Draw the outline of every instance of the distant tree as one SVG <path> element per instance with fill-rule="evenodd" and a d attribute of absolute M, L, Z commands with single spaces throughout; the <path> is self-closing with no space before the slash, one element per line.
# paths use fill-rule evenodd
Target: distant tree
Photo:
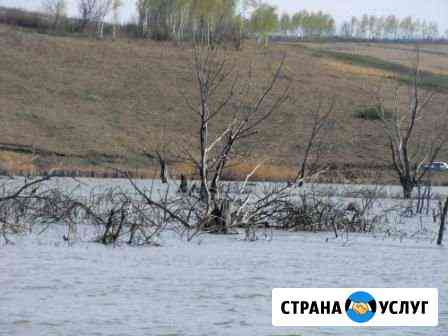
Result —
<path fill-rule="evenodd" d="M 291 20 L 292 24 L 291 25 L 293 30 L 299 35 L 303 37 L 311 37 L 309 36 L 318 37 L 329 36 L 335 34 L 336 24 L 334 19 L 331 15 L 320 12 L 312 12 L 302 11 L 294 14 Z"/>
<path fill-rule="evenodd" d="M 66 15 L 67 5 L 65 0 L 43 0 L 43 5 L 44 11 L 53 17 L 53 25 L 54 29 L 57 29 L 60 24 L 62 20 Z"/>
<path fill-rule="evenodd" d="M 439 31 L 438 24 L 435 22 L 431 22 L 429 25 L 429 35 L 431 39 L 437 39 L 439 36 Z"/>
<path fill-rule="evenodd" d="M 290 15 L 286 13 L 282 15 L 280 21 L 280 28 L 282 32 L 284 35 L 288 35 L 288 34 L 291 29 L 292 25 L 291 19 Z"/>
<path fill-rule="evenodd" d="M 349 22 L 344 22 L 341 27 L 341 36 L 345 38 L 349 38 L 352 37 L 352 33 L 351 26 Z"/>
<path fill-rule="evenodd" d="M 250 22 L 251 30 L 256 34 L 257 34 L 259 39 L 264 41 L 264 45 L 268 47 L 269 41 L 269 34 L 276 31 L 278 27 L 279 23 L 276 7 L 265 4 L 260 4 L 254 11 L 251 16 Z"/>
<path fill-rule="evenodd" d="M 187 34 L 192 39 L 199 42 L 210 44 L 216 42 L 222 41 L 226 35 L 231 35 L 238 40 L 241 35 L 244 21 L 242 15 L 237 15 L 237 0 L 138 0 L 136 4 L 138 16 L 138 32 L 141 37 L 149 37 L 160 40 L 173 39 L 179 41 L 185 39 Z"/>
<path fill-rule="evenodd" d="M 78 11 L 81 21 L 80 26 L 80 30 L 84 31 L 86 27 L 90 24 L 95 24 L 96 28 L 97 35 L 99 38 L 103 38 L 104 22 L 105 18 L 109 13 L 112 7 L 113 0 L 78 0 Z"/>
<path fill-rule="evenodd" d="M 333 35 L 335 31 L 335 21 L 331 15 L 323 13 L 324 12 L 319 12 L 315 15 L 317 35 L 318 37 L 329 36 Z"/>
<path fill-rule="evenodd" d="M 429 22 L 416 20 L 409 16 L 401 20 L 393 15 L 390 15 L 386 17 L 370 16 L 365 14 L 360 18 L 353 17 L 350 23 L 346 22 L 343 25 L 341 29 L 341 35 L 347 37 L 351 30 L 351 36 L 359 38 L 390 39 L 404 39 L 408 40 L 415 39 L 435 39 L 440 36 L 439 28 L 436 22 Z"/>
<path fill-rule="evenodd" d="M 292 30 L 294 30 L 297 35 L 302 35 L 303 33 L 304 32 L 300 31 L 301 27 L 303 26 L 304 12 L 298 12 L 293 15 L 291 21 Z"/>
<path fill-rule="evenodd" d="M 375 39 L 380 39 L 384 38 L 385 34 L 385 30 L 386 20 L 384 17 L 377 17 L 375 21 L 375 24 L 373 28 L 373 32 L 371 32 L 371 33 Z"/>
<path fill-rule="evenodd" d="M 245 18 L 244 18 L 242 14 L 237 14 L 233 19 L 232 28 L 233 26 L 233 34 L 232 39 L 236 50 L 240 50 L 241 48 L 242 42 L 247 32 L 247 22 Z"/>
<path fill-rule="evenodd" d="M 417 21 L 417 34 L 419 38 L 424 39 L 429 39 L 429 27 L 426 21 L 424 20 L 423 22 Z"/>
<path fill-rule="evenodd" d="M 95 20 L 96 16 L 97 4 L 98 0 L 78 0 L 78 10 L 81 22 L 80 25 L 80 30 L 82 31 L 86 28 L 88 24 L 94 20 Z"/>
<path fill-rule="evenodd" d="M 147 31 L 149 24 L 149 1 L 147 0 L 137 0 L 136 2 L 137 14 L 137 19 L 138 33 L 140 37 L 144 37 L 147 35 Z"/>
<path fill-rule="evenodd" d="M 370 17 L 369 15 L 368 30 L 368 37 L 371 39 L 375 37 L 376 37 L 376 35 L 378 24 L 378 18 L 375 16 L 371 15 Z"/>
<path fill-rule="evenodd" d="M 101 39 L 104 37 L 104 28 L 105 20 L 110 11 L 111 11 L 113 3 L 114 0 L 98 0 L 98 6 L 96 10 L 96 14 L 95 18 L 97 30 L 97 37 Z"/>
<path fill-rule="evenodd" d="M 335 35 L 336 31 L 336 23 L 335 19 L 331 18 L 329 18 L 326 25 L 326 34 L 329 35 Z"/>
<path fill-rule="evenodd" d="M 397 18 L 393 15 L 389 15 L 385 20 L 384 33 L 385 31 L 385 37 L 391 39 L 397 39 L 398 35 L 398 28 L 399 22 Z"/>
<path fill-rule="evenodd" d="M 351 20 L 351 36 L 353 37 L 357 36 L 357 33 L 359 29 L 359 21 L 356 17 L 352 17 Z"/>
<path fill-rule="evenodd" d="M 412 17 L 407 17 L 400 22 L 400 26 L 401 34 L 402 38 L 407 39 L 412 39 L 416 30 L 416 26 L 414 21 L 413 21 Z"/>
<path fill-rule="evenodd" d="M 121 0 L 113 0 L 112 4 L 113 20 L 113 39 L 115 39 L 117 34 L 117 27 L 119 24 L 119 11 L 120 9 L 123 5 L 123 1 Z"/>
<path fill-rule="evenodd" d="M 366 14 L 364 14 L 360 22 L 358 33 L 358 37 L 361 38 L 367 38 L 367 34 L 369 26 L 369 16 Z"/>

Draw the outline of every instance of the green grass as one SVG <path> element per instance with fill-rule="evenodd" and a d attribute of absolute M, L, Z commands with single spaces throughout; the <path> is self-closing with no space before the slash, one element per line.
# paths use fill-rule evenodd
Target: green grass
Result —
<path fill-rule="evenodd" d="M 353 54 L 349 53 L 318 49 L 311 49 L 313 57 L 327 57 L 349 64 L 367 68 L 371 68 L 391 72 L 397 75 L 397 80 L 405 84 L 410 84 L 413 80 L 412 69 L 409 67 L 398 63 L 390 62 L 371 56 Z M 448 90 L 448 76 L 436 74 L 428 71 L 421 71 L 420 73 L 421 77 L 418 84 L 422 87 L 431 88 L 437 90 Z"/>
<path fill-rule="evenodd" d="M 100 97 L 91 92 L 87 90 L 84 90 L 80 95 L 80 99 L 84 101 L 96 102 L 100 100 Z"/>
<path fill-rule="evenodd" d="M 14 114 L 19 118 L 24 120 L 28 120 L 35 121 L 39 119 L 39 116 L 38 116 L 31 112 L 25 111 L 19 111 Z"/>
<path fill-rule="evenodd" d="M 448 52 L 437 50 L 432 50 L 425 48 L 420 48 L 420 53 L 438 56 L 448 56 Z M 397 47 L 392 45 L 383 45 L 382 47 L 385 49 L 396 50 L 408 52 L 411 50 L 408 48 Z"/>
<path fill-rule="evenodd" d="M 353 113 L 353 117 L 355 118 L 372 121 L 380 120 L 385 119 L 392 119 L 393 115 L 393 112 L 388 110 L 382 110 L 380 106 L 360 106 L 355 109 Z"/>

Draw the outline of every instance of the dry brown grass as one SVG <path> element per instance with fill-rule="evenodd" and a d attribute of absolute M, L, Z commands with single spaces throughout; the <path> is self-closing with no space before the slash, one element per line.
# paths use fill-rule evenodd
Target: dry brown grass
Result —
<path fill-rule="evenodd" d="M 390 79 L 394 77 L 394 73 L 386 71 L 372 68 L 367 68 L 344 63 L 332 60 L 324 60 L 323 65 L 328 67 L 329 71 L 342 72 L 346 74 L 350 74 L 356 76 L 384 78 Z"/>
<path fill-rule="evenodd" d="M 253 162 L 245 162 L 243 163 L 234 163 L 226 170 L 224 175 L 225 179 L 230 180 L 245 180 L 252 172 L 251 180 L 262 181 L 293 181 L 297 176 L 297 168 L 293 166 L 283 165 L 276 165 L 267 163 L 263 164 L 257 168 L 259 163 Z"/>
<path fill-rule="evenodd" d="M 29 155 L 17 153 L 9 152 L 0 152 L 0 156 L 1 168 L 9 172 L 17 172 L 22 171 L 32 173 L 36 171 L 37 167 L 32 161 L 32 157 Z"/>
<path fill-rule="evenodd" d="M 157 148 L 160 143 L 165 143 L 167 152 L 177 154 L 180 145 L 188 144 L 192 152 L 196 147 L 195 138 L 197 131 L 196 115 L 186 108 L 181 92 L 194 99 L 196 95 L 191 77 L 191 51 L 186 47 L 178 47 L 171 44 L 137 40 L 100 41 L 83 38 L 57 37 L 21 32 L 6 26 L 0 26 L 0 143 L 7 143 L 32 146 L 66 155 L 64 159 L 41 158 L 32 163 L 29 156 L 2 154 L 0 160 L 13 171 L 39 169 L 60 166 L 64 169 L 108 171 L 110 166 L 116 166 L 124 169 L 155 172 L 152 165 L 140 155 L 142 148 Z M 342 164 L 349 162 L 354 166 L 366 166 L 384 156 L 386 147 L 376 123 L 352 118 L 352 112 L 356 106 L 370 104 L 371 98 L 363 89 L 381 85 L 386 93 L 395 85 L 389 74 L 373 69 L 363 69 L 325 58 L 314 57 L 295 46 L 275 45 L 268 51 L 260 51 L 248 42 L 242 52 L 226 51 L 244 77 L 251 63 L 256 87 L 261 88 L 266 82 L 283 52 L 287 55 L 285 68 L 280 81 L 281 86 L 291 81 L 290 95 L 297 100 L 297 104 L 286 103 L 268 120 L 258 134 L 239 148 L 250 156 L 229 169 L 228 174 L 239 178 L 249 172 L 260 158 L 267 158 L 269 163 L 259 169 L 254 178 L 264 180 L 288 180 L 295 172 L 295 167 L 303 152 L 303 146 L 297 145 L 306 140 L 309 112 L 316 108 L 320 97 L 335 98 L 337 103 L 333 118 L 338 130 L 329 136 L 333 147 L 331 154 L 325 158 L 331 164 Z M 172 168 L 174 174 L 183 173 L 194 175 L 193 168 L 186 163 L 176 163 Z M 441 97 L 431 108 L 437 114 L 445 109 L 445 97 Z M 213 131 L 226 123 L 229 114 L 217 119 L 218 125 Z M 374 54 L 380 53 L 380 47 L 375 47 Z M 385 57 L 390 52 L 383 48 Z M 366 47 L 360 51 L 372 50 Z"/>

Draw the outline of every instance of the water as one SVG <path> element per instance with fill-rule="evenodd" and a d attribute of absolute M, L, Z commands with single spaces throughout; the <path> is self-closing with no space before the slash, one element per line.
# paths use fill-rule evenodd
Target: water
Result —
<path fill-rule="evenodd" d="M 87 242 L 78 242 L 70 246 L 61 239 L 63 228 L 57 228 L 38 236 L 15 237 L 15 245 L 0 247 L 0 335 L 102 335 L 190 335 L 194 336 L 207 335 L 280 335 L 340 335 L 397 336 L 419 335 L 448 336 L 448 251 L 446 247 L 436 247 L 430 238 L 397 240 L 373 235 L 350 235 L 348 239 L 333 240 L 330 233 L 319 234 L 275 232 L 272 238 L 261 233 L 257 242 L 242 241 L 239 236 L 201 235 L 192 242 L 186 242 L 172 235 L 162 236 L 162 247 L 133 248 L 125 246 L 109 247 Z M 276 287 L 438 287 L 440 292 L 440 325 L 436 328 L 369 328 L 364 329 L 342 328 L 276 328 L 271 325 L 271 290 Z"/>

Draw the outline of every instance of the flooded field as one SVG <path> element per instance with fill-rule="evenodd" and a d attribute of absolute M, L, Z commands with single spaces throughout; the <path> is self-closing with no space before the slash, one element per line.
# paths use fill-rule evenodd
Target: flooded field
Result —
<path fill-rule="evenodd" d="M 61 239 L 65 228 L 57 227 L 40 234 L 35 233 L 14 238 L 15 244 L 0 247 L 0 286 L 2 293 L 0 300 L 0 335 L 166 335 L 208 335 L 246 335 L 250 336 L 291 335 L 313 336 L 334 335 L 403 336 L 415 335 L 448 336 L 448 251 L 446 247 L 437 247 L 433 241 L 435 228 L 428 216 L 421 220 L 411 219 L 403 224 L 390 221 L 391 229 L 395 224 L 400 226 L 400 234 L 379 233 L 367 234 L 352 234 L 337 239 L 330 233 L 276 232 L 259 232 L 257 242 L 246 242 L 238 235 L 223 236 L 202 234 L 189 243 L 173 234 L 168 233 L 160 237 L 160 247 L 132 247 L 124 246 L 106 247 L 83 239 L 69 244 Z M 439 327 L 433 328 L 276 328 L 271 325 L 271 290 L 277 287 L 439 287 Z M 83 189 L 101 185 L 105 181 L 95 182 L 86 180 Z M 88 237 L 90 228 L 85 227 L 80 230 L 80 237 Z"/>

